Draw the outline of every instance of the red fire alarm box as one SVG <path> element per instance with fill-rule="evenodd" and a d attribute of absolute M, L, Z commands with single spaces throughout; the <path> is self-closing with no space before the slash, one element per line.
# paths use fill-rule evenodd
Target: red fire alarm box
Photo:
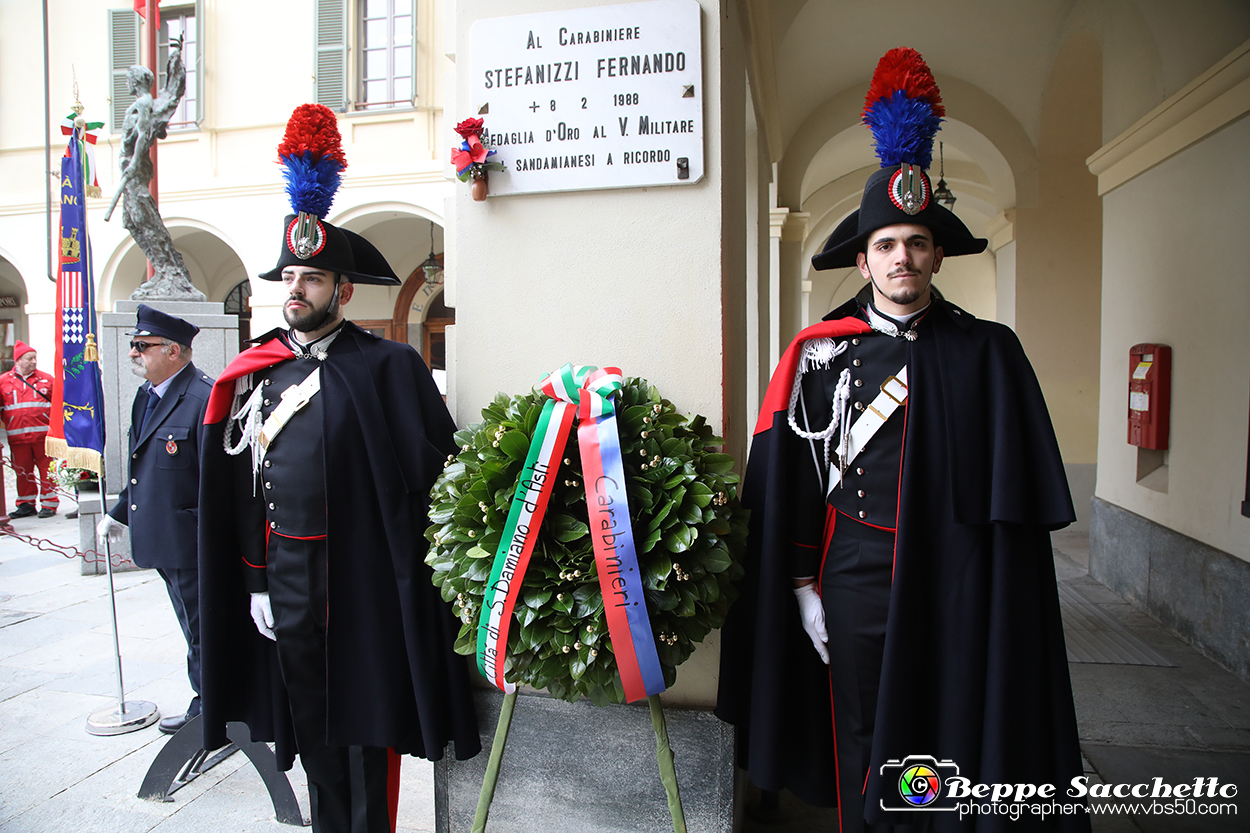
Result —
<path fill-rule="evenodd" d="M 1168 449 L 1169 431 L 1171 372 L 1171 346 L 1156 344 L 1138 344 L 1130 348 L 1130 363 L 1128 422 L 1128 443 L 1145 449 L 1164 450 Z"/>

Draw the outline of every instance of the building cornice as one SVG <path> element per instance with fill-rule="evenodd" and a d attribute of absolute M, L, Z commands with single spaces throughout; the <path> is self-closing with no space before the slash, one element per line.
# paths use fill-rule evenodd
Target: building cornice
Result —
<path fill-rule="evenodd" d="M 1250 112 L 1250 41 L 1246 41 L 1208 70 L 1150 112 L 1127 130 L 1106 144 L 1086 160 L 1089 170 L 1098 177 L 1099 194 L 1104 195 Z"/>

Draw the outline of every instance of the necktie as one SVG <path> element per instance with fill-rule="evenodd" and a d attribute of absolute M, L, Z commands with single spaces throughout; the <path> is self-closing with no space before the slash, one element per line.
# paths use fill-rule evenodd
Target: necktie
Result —
<path fill-rule="evenodd" d="M 141 435 L 144 428 L 154 412 L 160 400 L 160 396 L 156 394 L 153 389 L 148 389 L 148 401 L 142 418 L 139 427 L 139 435 Z"/>

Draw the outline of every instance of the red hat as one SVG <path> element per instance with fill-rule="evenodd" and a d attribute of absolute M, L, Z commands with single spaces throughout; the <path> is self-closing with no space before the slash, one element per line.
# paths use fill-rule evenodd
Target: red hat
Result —
<path fill-rule="evenodd" d="M 15 343 L 14 352 L 14 362 L 27 353 L 31 352 L 35 352 L 34 348 L 19 340 Z"/>

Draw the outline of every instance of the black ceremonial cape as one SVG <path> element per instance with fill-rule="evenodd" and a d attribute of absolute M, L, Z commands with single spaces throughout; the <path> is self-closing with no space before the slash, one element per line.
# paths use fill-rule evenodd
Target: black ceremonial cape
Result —
<path fill-rule="evenodd" d="M 879 775 L 882 763 L 922 754 L 952 760 L 972 783 L 1054 783 L 1060 801 L 1071 779 L 1082 772 L 1049 535 L 1075 519 L 1058 447 L 1038 383 L 1014 333 L 1005 326 L 982 320 L 937 299 L 924 337 L 934 342 L 911 353 L 894 570 L 870 772 L 865 788 L 866 815 L 874 821 L 916 822 L 915 814 L 878 815 L 880 800 L 897 801 L 897 781 Z M 801 627 L 787 562 L 787 508 L 780 499 L 794 466 L 811 464 L 811 458 L 786 459 L 781 440 L 801 342 L 812 338 L 845 337 L 868 330 L 852 301 L 797 337 L 774 374 L 756 429 L 743 487 L 743 503 L 752 511 L 746 575 L 723 630 L 717 715 L 738 727 L 739 763 L 762 789 L 787 788 L 809 803 L 833 807 L 836 796 L 829 676 Z M 981 816 L 960 822 L 955 812 L 926 813 L 938 829 L 1029 829 L 1028 816 L 1013 824 L 1007 816 Z M 1088 818 L 1083 814 L 1047 818 L 1046 825 L 1088 830 Z M 842 819 L 843 829 L 857 830 L 860 823 Z"/>
<path fill-rule="evenodd" d="M 327 500 L 328 592 L 327 666 L 329 744 L 376 746 L 437 760 L 453 739 L 457 758 L 473 757 L 481 748 L 465 660 L 452 650 L 459 623 L 432 583 L 430 568 L 424 563 L 429 492 L 448 455 L 455 451 L 454 425 L 421 357 L 409 347 L 377 338 L 349 322 L 330 348 L 322 373 Z M 274 642 L 260 635 L 250 617 L 240 558 L 242 547 L 264 539 L 264 508 L 254 493 L 250 452 L 231 457 L 223 451 L 223 432 L 237 378 L 292 357 L 275 331 L 256 340 L 262 343 L 240 354 L 219 378 L 205 418 L 208 429 L 201 460 L 200 571 L 205 749 L 224 745 L 226 721 L 245 721 L 256 740 L 276 741 L 279 764 L 288 769 L 297 750 Z"/>

